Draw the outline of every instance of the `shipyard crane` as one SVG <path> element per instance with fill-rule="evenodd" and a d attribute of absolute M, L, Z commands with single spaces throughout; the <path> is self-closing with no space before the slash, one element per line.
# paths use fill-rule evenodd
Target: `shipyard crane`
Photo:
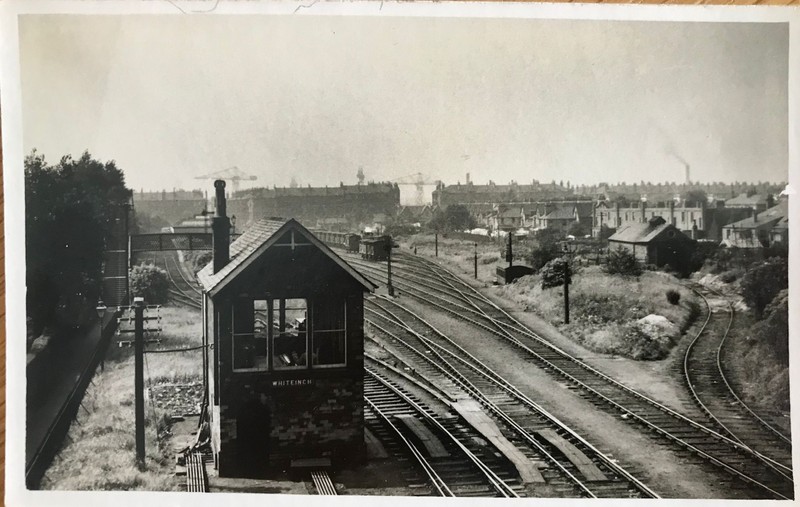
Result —
<path fill-rule="evenodd" d="M 253 181 L 257 179 L 257 177 L 246 173 L 235 166 L 219 171 L 200 176 L 196 176 L 195 179 L 208 180 L 225 180 L 231 183 L 231 188 L 233 192 L 237 192 L 239 189 L 239 185 L 240 181 Z"/>
<path fill-rule="evenodd" d="M 398 185 L 413 185 L 416 187 L 415 204 L 420 205 L 425 205 L 424 186 L 427 185 L 437 185 L 441 182 L 438 180 L 433 180 L 428 176 L 418 172 L 391 180 L 392 183 L 396 183 Z"/>

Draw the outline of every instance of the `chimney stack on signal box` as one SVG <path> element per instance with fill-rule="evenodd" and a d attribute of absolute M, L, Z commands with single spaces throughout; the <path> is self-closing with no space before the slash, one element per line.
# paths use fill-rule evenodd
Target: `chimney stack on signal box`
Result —
<path fill-rule="evenodd" d="M 216 210 L 212 222 L 213 273 L 217 273 L 230 261 L 230 221 L 226 214 L 226 203 L 225 188 L 226 184 L 224 180 L 216 180 L 214 184 L 216 192 Z"/>

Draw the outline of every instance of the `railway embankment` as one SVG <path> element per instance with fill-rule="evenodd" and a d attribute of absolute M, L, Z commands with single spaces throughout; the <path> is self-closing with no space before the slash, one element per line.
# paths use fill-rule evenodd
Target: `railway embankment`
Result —
<path fill-rule="evenodd" d="M 605 274 L 600 266 L 588 266 L 573 275 L 570 291 L 570 324 L 564 324 L 563 287 L 542 289 L 540 275 L 524 277 L 515 283 L 493 289 L 499 296 L 525 311 L 537 313 L 566 336 L 592 351 L 640 360 L 653 360 L 664 359 L 683 334 L 699 316 L 700 310 L 695 296 L 671 275 L 659 272 L 645 272 L 636 278 Z M 679 294 L 674 305 L 666 295 L 671 292 Z"/>
<path fill-rule="evenodd" d="M 106 356 L 104 370 L 96 372 L 81 402 L 81 406 L 62 446 L 43 478 L 40 488 L 50 490 L 130 490 L 185 491 L 185 478 L 174 477 L 174 454 L 168 430 L 171 416 L 181 416 L 196 409 L 197 390 L 193 386 L 202 380 L 200 350 L 176 353 L 145 354 L 146 466 L 141 470 L 136 467 L 134 445 L 134 359 L 132 347 L 118 347 L 113 339 Z M 191 308 L 166 307 L 160 310 L 164 332 L 160 336 L 161 343 L 149 343 L 146 350 L 191 347 L 200 345 L 199 313 Z M 165 391 L 173 391 L 171 396 L 165 395 Z M 131 335 L 119 339 L 131 339 Z"/>

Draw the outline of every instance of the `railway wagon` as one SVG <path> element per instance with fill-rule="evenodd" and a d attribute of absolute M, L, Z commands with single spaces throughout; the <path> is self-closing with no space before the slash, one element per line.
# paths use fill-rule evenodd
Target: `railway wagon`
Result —
<path fill-rule="evenodd" d="M 340 232 L 326 231 L 314 231 L 314 234 L 321 240 L 330 246 L 337 248 L 342 248 L 349 252 L 355 253 L 359 252 L 359 248 L 361 237 L 357 234 Z"/>
<path fill-rule="evenodd" d="M 374 236 L 376 237 L 362 238 L 360 243 L 359 252 L 364 260 L 378 261 L 384 261 L 388 259 L 391 237 L 389 236 Z"/>

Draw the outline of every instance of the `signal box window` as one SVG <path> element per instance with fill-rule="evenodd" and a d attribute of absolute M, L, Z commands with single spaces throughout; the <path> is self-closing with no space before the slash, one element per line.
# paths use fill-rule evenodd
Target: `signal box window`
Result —
<path fill-rule="evenodd" d="M 312 365 L 316 368 L 346 366 L 346 307 L 343 302 L 334 300 L 330 301 L 321 301 L 315 304 L 313 314 L 313 344 Z"/>
<path fill-rule="evenodd" d="M 273 299 L 271 307 L 271 320 L 273 345 L 272 350 L 273 369 L 278 370 L 296 369 L 308 367 L 307 304 L 306 299 Z"/>
<path fill-rule="evenodd" d="M 242 298 L 236 301 L 233 310 L 233 364 L 234 370 L 268 370 L 268 365 L 267 345 L 268 341 L 267 300 L 254 300 Z"/>

